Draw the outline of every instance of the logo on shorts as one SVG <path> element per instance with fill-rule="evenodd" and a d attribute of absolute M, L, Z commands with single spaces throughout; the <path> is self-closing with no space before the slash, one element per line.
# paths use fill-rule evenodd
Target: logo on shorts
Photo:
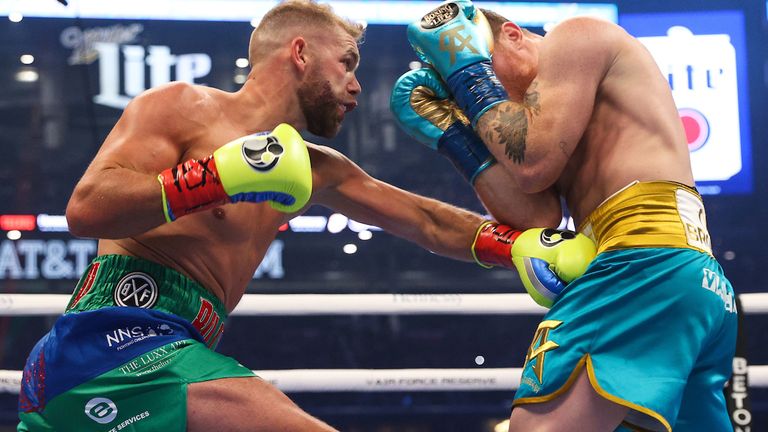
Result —
<path fill-rule="evenodd" d="M 218 313 L 214 309 L 213 303 L 201 297 L 200 300 L 200 307 L 198 312 L 192 323 L 193 327 L 196 328 L 205 341 L 208 347 L 213 347 L 218 341 L 219 336 L 223 333 L 224 330 L 223 321 Z"/>
<path fill-rule="evenodd" d="M 92 420 L 100 424 L 106 424 L 111 422 L 116 418 L 118 411 L 114 402 L 106 398 L 98 397 L 90 400 L 86 403 L 84 412 Z"/>
<path fill-rule="evenodd" d="M 242 155 L 246 162 L 255 169 L 259 171 L 270 171 L 278 162 L 280 157 L 285 150 L 276 137 L 269 135 L 253 135 L 246 138 L 242 146 Z"/>
<path fill-rule="evenodd" d="M 568 231 L 559 230 L 549 228 L 551 229 L 545 229 L 541 232 L 540 236 L 540 240 L 541 244 L 545 247 L 553 247 L 557 245 L 563 241 L 568 240 L 574 239 L 576 235 L 574 232 Z"/>
<path fill-rule="evenodd" d="M 562 324 L 562 321 L 552 320 L 545 320 L 540 323 L 535 333 L 532 343 L 527 352 L 525 363 L 526 367 L 530 361 L 536 361 L 531 367 L 540 384 L 543 384 L 543 376 L 545 361 L 545 357 L 546 353 L 559 347 L 557 343 L 548 339 L 550 330 L 557 328 Z"/>
<path fill-rule="evenodd" d="M 152 308 L 158 300 L 158 288 L 153 278 L 147 274 L 142 272 L 133 272 L 124 276 L 116 285 L 113 296 L 116 304 L 120 306 L 127 307 Z"/>
<path fill-rule="evenodd" d="M 145 328 L 139 325 L 131 326 L 126 326 L 114 329 L 110 332 L 104 334 L 108 347 L 112 348 L 117 346 L 117 350 L 121 350 L 129 346 L 155 336 L 164 336 L 171 335 L 175 332 L 168 324 L 162 323 L 149 324 Z"/>
<path fill-rule="evenodd" d="M 441 26 L 453 19 L 459 14 L 459 7 L 454 3 L 450 3 L 441 5 L 421 18 L 421 27 L 425 29 L 433 29 Z"/>

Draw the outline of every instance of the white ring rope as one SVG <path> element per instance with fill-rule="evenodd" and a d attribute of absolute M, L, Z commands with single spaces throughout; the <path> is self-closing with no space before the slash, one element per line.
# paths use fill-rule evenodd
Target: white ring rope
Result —
<path fill-rule="evenodd" d="M 232 315 L 262 316 L 378 314 L 542 314 L 547 310 L 535 304 L 527 294 L 284 294 L 278 295 L 251 294 L 245 295 Z M 371 392 L 402 391 L 496 391 L 516 390 L 522 372 L 521 368 L 490 368 L 485 369 L 346 369 L 272 370 L 253 371 L 285 392 L 341 392 L 356 391 Z M 54 315 L 63 312 L 70 295 L 44 294 L 0 294 L 0 316 Z M 740 294 L 745 314 L 768 313 L 768 293 Z M 0 393 L 18 393 L 21 379 L 21 371 L 0 370 Z M 768 387 L 768 365 L 749 366 L 749 385 L 753 387 Z"/>
<path fill-rule="evenodd" d="M 511 391 L 516 389 L 520 380 L 522 368 L 493 368 L 477 369 L 343 369 L 275 370 L 253 371 L 258 375 L 285 392 L 373 392 L 414 391 Z M 22 375 L 21 371 L 0 370 L 0 393 L 18 394 Z M 750 366 L 748 378 L 750 387 L 768 387 L 768 366 Z"/>
<path fill-rule="evenodd" d="M 540 315 L 545 313 L 546 309 L 539 306 L 526 294 L 457 294 L 246 294 L 231 315 L 256 316 L 344 315 L 369 314 L 429 315 L 434 314 L 519 314 Z M 0 294 L 0 316 L 25 316 L 56 315 L 62 313 L 71 295 L 63 294 Z M 768 293 L 740 294 L 744 314 L 761 314 L 768 313 Z"/>

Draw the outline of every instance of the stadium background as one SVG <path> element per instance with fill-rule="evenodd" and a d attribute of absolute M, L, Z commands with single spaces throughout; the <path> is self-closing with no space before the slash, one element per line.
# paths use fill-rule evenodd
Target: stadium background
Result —
<path fill-rule="evenodd" d="M 235 90 L 247 70 L 236 65 L 236 59 L 247 56 L 247 40 L 252 27 L 248 20 L 156 19 L 120 15 L 119 7 L 111 18 L 81 16 L 69 6 L 70 16 L 14 16 L 26 6 L 20 1 L 0 1 L 0 188 L 0 293 L 70 293 L 85 261 L 95 254 L 95 240 L 72 238 L 60 222 L 71 190 L 120 114 L 122 104 L 140 90 L 169 79 L 189 79 L 226 90 Z M 539 318 L 535 316 L 377 316 L 345 315 L 312 317 L 232 317 L 219 349 L 252 369 L 485 368 L 520 366 Z M 405 293 L 412 302 L 440 302 L 439 294 L 522 292 L 516 273 L 443 259 L 372 227 L 362 226 L 317 206 L 281 232 L 247 293 Z M 742 165 L 735 187 L 727 182 L 701 182 L 711 194 L 704 196 L 714 251 L 739 293 L 766 292 L 763 272 L 768 261 L 762 224 L 768 214 L 768 175 L 764 168 L 768 159 L 768 30 L 765 1 L 759 0 L 616 1 L 588 3 L 635 27 L 664 17 L 682 20 L 724 16 L 741 24 L 743 51 L 738 51 L 741 91 L 749 96 L 740 110 Z M 483 212 L 471 189 L 442 157 L 411 140 L 399 130 L 387 106 L 393 81 L 416 59 L 408 47 L 403 24 L 369 22 L 358 76 L 363 88 L 358 109 L 348 115 L 340 136 L 332 140 L 305 137 L 341 150 L 374 176 L 408 190 Z M 302 407 L 346 431 L 489 431 L 509 414 L 513 391 L 463 392 L 300 393 L 291 395 Z M 0 317 L 0 369 L 19 370 L 34 342 L 51 327 L 52 317 Z M 751 364 L 768 364 L 765 315 L 746 316 L 747 350 Z M 752 388 L 753 431 L 768 425 L 768 390 Z M 0 395 L 0 424 L 13 431 L 16 404 L 15 395 Z M 238 17 L 271 2 L 240 1 Z M 505 2 L 517 6 L 572 8 L 572 4 Z M 390 9 L 395 2 L 365 2 L 369 8 Z M 706 113 L 713 129 L 719 125 L 715 110 Z M 541 33 L 547 20 L 527 26 Z M 25 65 L 23 54 L 34 55 L 34 61 Z M 196 15 L 179 7 L 178 16 Z M 158 7 L 171 0 L 156 0 Z"/>

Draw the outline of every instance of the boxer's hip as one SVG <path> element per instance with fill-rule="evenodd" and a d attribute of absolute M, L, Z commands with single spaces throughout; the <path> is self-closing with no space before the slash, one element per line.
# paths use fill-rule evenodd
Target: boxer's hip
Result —
<path fill-rule="evenodd" d="M 156 310 L 131 307 L 103 307 L 99 309 L 66 314 L 58 319 L 49 333 L 38 342 L 28 357 L 23 373 L 19 401 L 20 430 L 41 431 L 107 431 L 123 429 L 138 431 L 173 430 L 184 431 L 186 421 L 186 390 L 189 383 L 225 378 L 254 376 L 252 372 L 235 361 L 206 347 L 191 324 L 178 316 Z"/>
<path fill-rule="evenodd" d="M 77 285 L 66 309 L 66 314 L 96 310 L 107 307 L 129 307 L 154 310 L 178 316 L 192 324 L 209 347 L 214 347 L 220 339 L 228 313 L 221 301 L 209 291 L 197 282 L 174 270 L 156 263 L 135 257 L 119 255 L 104 255 L 95 258 L 86 270 Z"/>
<path fill-rule="evenodd" d="M 254 376 L 252 372 L 232 359 L 211 350 L 222 334 L 226 311 L 219 300 L 198 283 L 173 270 L 152 262 L 127 256 L 108 255 L 95 258 L 77 285 L 66 311 L 32 350 L 24 368 L 19 404 L 21 430 L 109 430 L 135 424 L 142 424 L 130 430 L 171 430 L 175 427 L 184 428 L 187 384 L 221 378 Z"/>
<path fill-rule="evenodd" d="M 662 181 L 634 182 L 607 199 L 580 224 L 579 231 L 592 238 L 598 244 L 598 253 L 615 250 L 638 248 L 683 248 L 696 250 L 711 255 L 711 242 L 707 228 L 705 211 L 701 197 L 695 189 L 679 183 Z"/>

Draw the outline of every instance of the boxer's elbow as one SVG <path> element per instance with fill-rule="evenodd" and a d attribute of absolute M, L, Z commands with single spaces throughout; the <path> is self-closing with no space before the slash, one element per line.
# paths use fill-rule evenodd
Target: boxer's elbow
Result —
<path fill-rule="evenodd" d="M 523 230 L 533 228 L 557 228 L 561 223 L 563 214 L 559 195 L 551 188 L 535 194 L 524 194 L 518 197 L 515 205 L 499 206 L 486 206 L 493 218 L 504 224 Z"/>
<path fill-rule="evenodd" d="M 563 220 L 562 209 L 558 206 L 555 210 L 553 207 L 552 211 L 545 212 L 538 215 L 534 218 L 535 224 L 527 228 L 543 227 L 552 228 L 556 228 L 560 226 Z"/>
<path fill-rule="evenodd" d="M 91 229 L 92 223 L 90 222 L 91 218 L 87 209 L 78 201 L 71 199 L 66 210 L 66 218 L 68 229 L 71 235 L 78 237 L 87 237 Z"/>
<path fill-rule="evenodd" d="M 522 164 L 515 164 L 512 168 L 512 174 L 518 186 L 522 192 L 529 194 L 539 193 L 544 191 L 551 187 L 557 179 L 557 174 L 541 163 L 524 163 Z"/>
<path fill-rule="evenodd" d="M 97 237 L 97 234 L 104 223 L 105 210 L 100 208 L 92 202 L 92 194 L 87 186 L 78 185 L 72 195 L 68 203 L 66 210 L 66 220 L 70 234 L 77 237 Z"/>

